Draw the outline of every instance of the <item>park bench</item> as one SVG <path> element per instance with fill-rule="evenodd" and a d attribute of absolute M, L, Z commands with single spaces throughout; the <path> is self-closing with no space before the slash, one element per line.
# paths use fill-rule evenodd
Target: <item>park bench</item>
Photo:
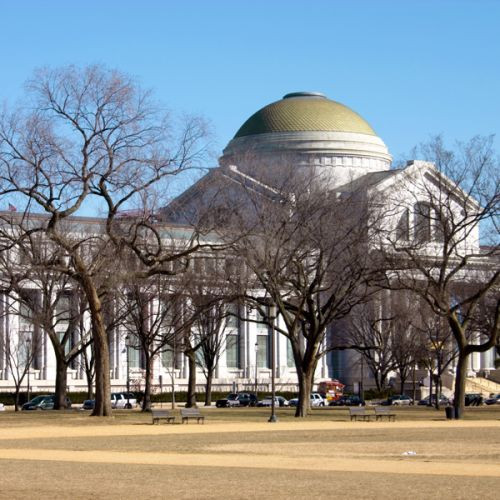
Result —
<path fill-rule="evenodd" d="M 375 407 L 375 416 L 377 421 L 382 419 L 383 417 L 387 417 L 390 422 L 391 418 L 394 422 L 395 421 L 396 415 L 393 411 L 392 413 L 389 408 L 385 407 Z"/>
<path fill-rule="evenodd" d="M 200 419 L 204 424 L 204 417 L 197 408 L 182 408 L 181 411 L 182 423 L 186 422 L 188 423 L 190 418 L 191 419 L 197 419 L 197 422 L 200 423 Z"/>
<path fill-rule="evenodd" d="M 153 425 L 156 423 L 160 424 L 160 420 L 166 420 L 167 424 L 171 422 L 172 423 L 174 422 L 175 418 L 175 417 L 170 414 L 169 410 L 159 409 L 152 409 L 152 419 Z"/>
<path fill-rule="evenodd" d="M 349 407 L 349 411 L 350 419 L 351 421 L 361 419 L 365 421 L 370 421 L 371 419 L 371 415 L 366 413 L 365 408 L 363 407 Z"/>

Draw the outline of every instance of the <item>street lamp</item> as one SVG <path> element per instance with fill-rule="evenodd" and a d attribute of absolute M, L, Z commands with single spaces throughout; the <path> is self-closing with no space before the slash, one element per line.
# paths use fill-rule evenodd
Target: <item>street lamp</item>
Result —
<path fill-rule="evenodd" d="M 273 423 L 277 422 L 278 420 L 275 413 L 275 373 L 276 369 L 275 342 L 275 328 L 276 310 L 276 306 L 272 305 L 270 308 L 271 332 L 271 368 L 272 394 L 271 411 L 271 415 L 268 422 Z"/>
<path fill-rule="evenodd" d="M 257 341 L 255 344 L 255 394 L 257 398 L 257 394 L 258 376 L 258 356 L 259 346 Z"/>
<path fill-rule="evenodd" d="M 130 408 L 130 358 L 129 354 L 130 344 L 129 345 L 130 340 L 130 336 L 127 334 L 125 337 L 126 358 L 127 368 L 126 388 L 127 390 L 127 408 Z"/>

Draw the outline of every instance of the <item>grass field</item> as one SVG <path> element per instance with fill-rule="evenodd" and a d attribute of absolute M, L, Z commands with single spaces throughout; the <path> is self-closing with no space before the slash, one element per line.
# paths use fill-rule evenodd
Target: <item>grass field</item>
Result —
<path fill-rule="evenodd" d="M 269 409 L 200 409 L 206 416 L 205 426 L 196 423 L 152 426 L 150 415 L 134 411 L 117 411 L 112 419 L 91 418 L 82 411 L 0 413 L 0 498 L 291 498 L 431 498 L 496 499 L 500 497 L 500 408 L 482 407 L 468 410 L 464 421 L 445 421 L 444 412 L 418 407 L 397 409 L 397 422 L 349 422 L 345 408 L 315 409 L 309 418 L 298 421 L 293 418 L 293 410 L 283 409 L 278 410 L 279 423 L 268 424 Z"/>

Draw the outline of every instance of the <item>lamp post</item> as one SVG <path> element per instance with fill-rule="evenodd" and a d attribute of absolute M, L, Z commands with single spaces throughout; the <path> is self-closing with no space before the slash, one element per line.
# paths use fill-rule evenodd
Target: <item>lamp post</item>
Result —
<path fill-rule="evenodd" d="M 126 359 L 127 367 L 126 390 L 127 388 L 127 408 L 130 408 L 130 358 L 129 354 L 130 344 L 129 345 L 130 338 L 128 334 L 127 334 L 125 338 Z"/>
<path fill-rule="evenodd" d="M 271 415 L 268 422 L 273 423 L 277 422 L 278 420 L 275 413 L 275 373 L 276 367 L 275 344 L 275 328 L 276 310 L 276 306 L 272 305 L 270 308 L 271 332 L 271 372 L 272 392 Z"/>
<path fill-rule="evenodd" d="M 258 356 L 259 346 L 257 341 L 255 344 L 255 394 L 257 398 L 258 375 Z"/>
<path fill-rule="evenodd" d="M 27 401 L 30 401 L 30 378 L 31 358 L 31 337 L 27 342 Z"/>

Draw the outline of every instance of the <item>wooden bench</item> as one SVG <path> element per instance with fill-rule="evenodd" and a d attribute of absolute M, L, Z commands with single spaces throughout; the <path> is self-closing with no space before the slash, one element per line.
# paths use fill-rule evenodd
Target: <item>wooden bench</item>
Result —
<path fill-rule="evenodd" d="M 167 424 L 169 423 L 173 423 L 175 421 L 175 417 L 170 414 L 169 410 L 161 409 L 152 409 L 152 419 L 153 425 L 156 423 L 160 424 L 160 420 L 166 420 Z"/>
<path fill-rule="evenodd" d="M 375 407 L 375 416 L 377 421 L 382 419 L 383 417 L 387 417 L 390 422 L 391 420 L 395 421 L 396 415 L 395 413 L 390 411 L 391 410 L 387 407 Z"/>
<path fill-rule="evenodd" d="M 366 413 L 365 408 L 363 407 L 349 407 L 349 411 L 350 419 L 351 421 L 361 419 L 364 421 L 370 421 L 372 415 Z"/>
<path fill-rule="evenodd" d="M 200 423 L 200 419 L 204 424 L 204 417 L 197 408 L 182 408 L 181 411 L 182 423 L 186 422 L 188 423 L 190 418 L 191 419 L 197 419 L 197 422 Z"/>

